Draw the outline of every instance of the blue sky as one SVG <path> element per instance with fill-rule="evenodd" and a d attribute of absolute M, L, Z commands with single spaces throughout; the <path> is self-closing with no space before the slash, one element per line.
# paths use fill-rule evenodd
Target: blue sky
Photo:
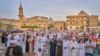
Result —
<path fill-rule="evenodd" d="M 77 14 L 82 10 L 83 10 L 89 14 L 89 15 L 93 14 L 94 15 L 99 15 L 100 17 L 100 0 L 7 0 L 0 0 L 0 18 L 13 18 L 18 19 L 18 9 L 20 2 L 21 1 L 22 3 L 22 4 L 24 11 L 24 15 L 25 17 L 38 16 L 42 16 L 51 17 L 55 20 L 64 20 L 62 21 L 66 20 L 66 16 L 70 15 L 74 15 L 74 14 L 76 15 Z"/>

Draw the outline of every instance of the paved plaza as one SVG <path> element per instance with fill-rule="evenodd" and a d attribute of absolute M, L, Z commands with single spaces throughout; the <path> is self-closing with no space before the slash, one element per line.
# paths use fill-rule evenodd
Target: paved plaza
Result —
<path fill-rule="evenodd" d="M 6 49 L 4 46 L 0 46 L 0 56 L 4 56 Z"/>
<path fill-rule="evenodd" d="M 0 40 L 0 56 L 4 56 L 6 49 L 6 48 L 1 42 L 1 37 Z"/>

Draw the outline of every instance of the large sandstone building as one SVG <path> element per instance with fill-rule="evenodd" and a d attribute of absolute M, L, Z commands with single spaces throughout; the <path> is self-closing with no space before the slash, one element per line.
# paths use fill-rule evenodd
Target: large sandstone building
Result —
<path fill-rule="evenodd" d="M 77 15 L 73 15 L 67 16 L 66 24 L 66 28 L 69 30 L 84 30 L 82 29 L 87 30 L 88 30 L 91 29 L 89 30 L 93 29 L 97 29 L 98 25 L 98 16 L 96 15 L 88 15 L 86 12 L 82 11 Z"/>
<path fill-rule="evenodd" d="M 0 22 L 4 24 L 5 26 L 1 29 L 6 29 L 6 27 L 9 27 L 5 25 L 12 25 L 14 29 L 26 30 L 31 29 L 35 29 L 33 28 L 40 29 L 48 29 L 52 28 L 56 30 L 65 30 L 63 29 L 72 30 L 81 30 L 92 29 L 97 28 L 98 24 L 98 16 L 96 15 L 91 15 L 91 16 L 86 13 L 83 11 L 82 11 L 77 15 L 73 15 L 67 16 L 67 20 L 65 21 L 54 21 L 52 20 L 54 19 L 43 16 L 35 16 L 27 18 L 26 19 L 23 12 L 23 8 L 21 4 L 20 2 L 19 10 L 19 14 L 18 15 L 19 19 L 18 20 L 10 19 L 4 19 L 6 18 L 0 19 Z"/>
<path fill-rule="evenodd" d="M 23 8 L 20 2 L 19 10 L 19 14 L 18 15 L 19 19 L 18 20 L 10 19 L 6 19 L 4 18 L 0 19 L 1 22 L 5 24 L 6 24 L 10 24 L 14 26 L 13 28 L 15 29 L 26 30 L 30 29 L 30 30 L 34 28 L 34 27 L 38 29 L 48 29 L 49 27 L 57 30 L 63 30 L 64 28 L 64 23 L 66 22 L 62 21 L 54 21 L 52 20 L 54 19 L 43 16 L 35 16 L 27 18 L 26 19 L 23 12 Z M 4 30 L 6 27 L 3 27 Z M 6 22 L 7 23 L 5 23 L 5 22 Z M 52 25 L 52 26 L 51 27 L 51 25 Z"/>

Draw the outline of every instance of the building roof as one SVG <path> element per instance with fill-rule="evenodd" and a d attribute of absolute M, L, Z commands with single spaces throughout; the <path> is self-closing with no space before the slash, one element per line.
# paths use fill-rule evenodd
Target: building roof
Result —
<path fill-rule="evenodd" d="M 89 16 L 86 12 L 82 11 L 80 11 L 78 15 L 85 16 Z"/>
<path fill-rule="evenodd" d="M 4 21 L 2 20 L 7 21 L 19 21 L 15 19 L 4 18 L 0 18 L 1 21 Z"/>
<path fill-rule="evenodd" d="M 48 17 L 42 16 L 32 16 L 34 17 L 26 18 L 26 20 L 35 19 L 46 19 L 47 21 Z"/>

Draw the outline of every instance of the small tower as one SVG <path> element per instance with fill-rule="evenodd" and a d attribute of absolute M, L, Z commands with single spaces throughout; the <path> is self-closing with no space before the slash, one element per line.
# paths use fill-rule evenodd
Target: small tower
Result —
<path fill-rule="evenodd" d="M 23 8 L 20 2 L 19 11 L 19 15 L 18 13 L 19 19 L 19 21 L 23 21 L 24 19 L 23 10 Z"/>

